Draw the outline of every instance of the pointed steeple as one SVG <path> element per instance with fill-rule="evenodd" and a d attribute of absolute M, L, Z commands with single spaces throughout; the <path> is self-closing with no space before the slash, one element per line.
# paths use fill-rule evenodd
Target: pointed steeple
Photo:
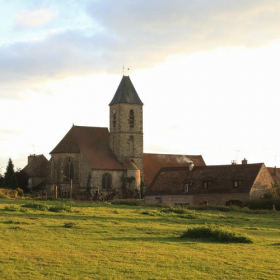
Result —
<path fill-rule="evenodd" d="M 119 103 L 123 103 L 134 104 L 143 105 L 143 104 L 138 95 L 129 77 L 130 76 L 123 76 L 123 77 L 113 98 L 110 104 L 108 105 L 111 105 Z"/>

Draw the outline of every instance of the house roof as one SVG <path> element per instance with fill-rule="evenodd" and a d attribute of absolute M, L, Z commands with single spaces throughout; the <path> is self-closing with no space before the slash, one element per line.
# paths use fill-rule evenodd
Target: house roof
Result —
<path fill-rule="evenodd" d="M 129 76 L 123 76 L 123 77 L 112 100 L 109 105 L 111 105 L 119 103 L 123 103 L 136 104 L 143 105 L 143 104 L 138 95 L 131 81 Z"/>
<path fill-rule="evenodd" d="M 192 161 L 193 162 L 195 166 L 205 166 L 205 163 L 201 155 L 186 155 L 164 154 L 156 154 L 144 153 L 143 156 L 143 169 L 145 182 L 147 186 L 149 186 L 154 178 L 161 168 L 166 167 L 170 167 L 189 166 L 190 161 Z"/>
<path fill-rule="evenodd" d="M 191 172 L 188 167 L 172 167 L 162 168 L 153 181 L 147 191 L 145 195 L 186 194 L 190 195 L 197 194 L 234 193 L 249 193 L 260 171 L 260 170 L 264 164 L 260 163 L 256 164 L 236 165 L 199 166 L 195 166 Z M 234 188 L 233 185 L 234 181 L 241 181 L 239 188 Z M 209 187 L 205 189 L 203 188 L 205 180 L 211 182 Z M 188 193 L 184 192 L 185 183 L 189 185 Z"/>
<path fill-rule="evenodd" d="M 268 170 L 270 174 L 275 182 L 280 182 L 280 168 L 272 167 L 267 167 Z"/>
<path fill-rule="evenodd" d="M 28 164 L 21 170 L 23 171 L 30 177 L 46 177 L 48 176 L 49 162 L 44 155 L 31 155 Z"/>
<path fill-rule="evenodd" d="M 91 169 L 116 170 L 125 170 L 126 168 L 118 161 L 116 157 L 111 150 L 109 146 L 109 133 L 108 128 L 96 127 L 91 127 L 77 126 L 73 125 L 69 131 L 56 147 L 52 150 L 50 154 L 63 153 L 82 153 L 84 157 L 88 163 Z"/>

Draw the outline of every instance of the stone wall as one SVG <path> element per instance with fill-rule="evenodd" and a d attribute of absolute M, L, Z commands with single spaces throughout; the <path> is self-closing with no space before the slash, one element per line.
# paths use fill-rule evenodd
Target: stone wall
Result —
<path fill-rule="evenodd" d="M 253 199 L 259 198 L 263 196 L 266 193 L 270 192 L 272 188 L 272 185 L 271 185 L 274 181 L 266 167 L 263 164 L 258 175 L 250 191 L 250 198 Z"/>
<path fill-rule="evenodd" d="M 119 193 L 117 197 L 117 198 L 121 198 L 122 196 L 122 183 L 121 178 L 124 174 L 124 172 L 123 171 L 101 170 L 92 170 L 91 173 L 91 180 L 90 184 L 91 190 L 92 193 L 96 191 L 101 192 L 106 192 L 106 190 L 103 190 L 102 187 L 102 181 L 103 175 L 107 173 L 111 175 L 112 181 L 112 183 L 111 188 L 117 190 Z"/>
<path fill-rule="evenodd" d="M 117 157 L 119 161 L 123 161 L 123 156 L 127 156 L 134 161 L 134 162 L 143 174 L 143 126 L 142 105 L 130 104 L 115 104 L 110 107 L 110 147 Z M 130 111 L 133 110 L 134 114 L 134 125 L 132 128 L 130 125 Z M 114 126 L 114 111 L 116 116 L 116 123 Z"/>
<path fill-rule="evenodd" d="M 86 187 L 89 170 L 87 163 L 84 158 L 82 154 L 78 153 L 59 153 L 57 154 L 52 154 L 50 161 L 51 168 L 50 177 L 50 183 L 56 185 L 67 184 L 68 186 L 70 182 L 69 179 L 65 178 L 64 171 L 64 167 L 68 158 L 71 158 L 73 162 L 74 166 L 74 172 L 73 187 L 75 184 L 75 188 L 80 188 Z"/>
<path fill-rule="evenodd" d="M 163 204 L 172 205 L 176 204 L 187 205 L 193 205 L 193 196 L 191 195 L 160 195 L 156 196 L 146 196 L 145 199 L 145 203 L 150 204 Z"/>
<path fill-rule="evenodd" d="M 248 193 L 233 193 L 229 194 L 202 194 L 196 195 L 194 196 L 193 205 L 226 205 L 228 201 L 229 202 L 235 202 L 233 201 L 240 202 L 244 202 L 248 200 L 249 200 L 250 197 Z"/>
<path fill-rule="evenodd" d="M 152 204 L 159 203 L 171 205 L 177 204 L 181 204 L 196 205 L 196 206 L 203 205 L 225 205 L 228 203 L 226 202 L 231 202 L 238 201 L 243 202 L 249 199 L 250 198 L 249 194 L 245 193 L 236 193 L 232 194 L 207 194 L 185 195 L 170 195 L 146 196 L 145 198 L 145 202 L 149 204 Z"/>

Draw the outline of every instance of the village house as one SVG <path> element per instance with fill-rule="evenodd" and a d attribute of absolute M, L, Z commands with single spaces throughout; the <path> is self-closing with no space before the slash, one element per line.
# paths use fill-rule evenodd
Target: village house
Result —
<path fill-rule="evenodd" d="M 263 163 L 255 164 L 250 164 L 244 159 L 241 164 L 222 165 L 212 166 L 197 166 L 191 162 L 188 167 L 171 167 L 161 168 L 148 189 L 145 198 L 145 203 L 158 203 L 184 205 L 242 205 L 243 202 L 250 199 L 259 198 L 271 190 L 271 185 L 274 181 L 268 170 Z"/>
<path fill-rule="evenodd" d="M 37 155 L 33 154 L 28 156 L 28 161 L 27 165 L 21 170 L 27 175 L 28 179 L 28 189 L 32 192 L 41 192 L 39 193 L 45 192 L 47 181 L 48 183 L 49 167 L 49 162 L 45 156 L 41 154 L 42 155 Z"/>

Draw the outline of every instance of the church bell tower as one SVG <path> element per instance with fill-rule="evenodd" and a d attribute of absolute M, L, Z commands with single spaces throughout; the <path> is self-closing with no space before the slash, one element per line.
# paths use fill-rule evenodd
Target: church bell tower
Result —
<path fill-rule="evenodd" d="M 116 92 L 110 104 L 110 147 L 117 157 L 120 162 L 124 162 L 125 158 L 129 158 L 140 170 L 142 175 L 143 167 L 143 116 L 142 114 L 143 104 L 138 95 L 131 81 L 129 76 L 123 76 Z"/>

